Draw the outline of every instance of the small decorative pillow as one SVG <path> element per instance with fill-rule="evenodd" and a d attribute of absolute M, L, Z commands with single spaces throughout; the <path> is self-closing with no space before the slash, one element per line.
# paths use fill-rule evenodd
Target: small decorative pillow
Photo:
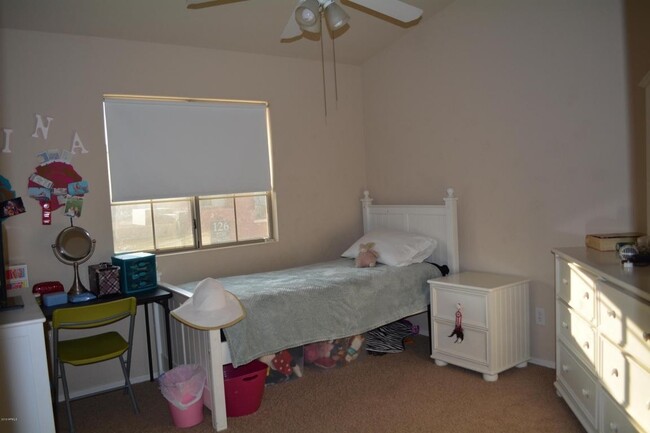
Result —
<path fill-rule="evenodd" d="M 378 254 L 377 261 L 392 266 L 406 266 L 413 263 L 421 263 L 432 254 L 437 245 L 437 241 L 429 237 L 411 233 L 394 230 L 378 229 L 370 232 L 366 234 L 358 240 L 343 253 L 341 257 L 352 258 L 356 258 L 359 252 L 360 244 L 374 243 L 374 250 Z"/>

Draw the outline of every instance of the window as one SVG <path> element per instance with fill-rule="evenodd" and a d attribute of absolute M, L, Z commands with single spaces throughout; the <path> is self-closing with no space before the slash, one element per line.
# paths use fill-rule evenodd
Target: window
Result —
<path fill-rule="evenodd" d="M 273 239 L 273 199 L 268 106 L 263 103 L 106 96 L 104 102 L 105 130 L 108 156 L 114 250 L 118 253 L 137 251 L 165 252 L 263 242 Z"/>

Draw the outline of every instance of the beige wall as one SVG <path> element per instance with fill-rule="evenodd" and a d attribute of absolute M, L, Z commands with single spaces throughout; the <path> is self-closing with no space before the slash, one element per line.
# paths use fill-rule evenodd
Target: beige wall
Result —
<path fill-rule="evenodd" d="M 379 203 L 436 203 L 449 185 L 455 187 L 459 198 L 461 269 L 494 270 L 532 278 L 531 311 L 542 306 L 548 315 L 546 327 L 532 325 L 533 356 L 542 361 L 554 360 L 552 247 L 582 244 L 586 232 L 635 229 L 642 214 L 635 202 L 639 194 L 636 154 L 630 136 L 621 5 L 608 0 L 562 1 L 502 0 L 495 2 L 456 0 L 445 11 L 411 29 L 402 40 L 359 68 L 338 64 L 339 103 L 335 111 L 330 80 L 330 115 L 324 119 L 319 62 L 162 45 L 7 30 L 0 31 L 0 128 L 13 128 L 10 154 L 0 153 L 0 174 L 10 179 L 27 206 L 28 213 L 5 221 L 10 262 L 29 265 L 30 283 L 57 279 L 70 286 L 72 270 L 55 259 L 49 246 L 67 221 L 58 210 L 51 226 L 41 226 L 39 206 L 27 196 L 27 178 L 37 163 L 35 154 L 48 148 L 69 148 L 76 130 L 90 153 L 75 156 L 73 164 L 91 186 L 79 225 L 88 229 L 99 244 L 90 264 L 111 259 L 112 247 L 101 113 L 102 93 L 120 93 L 266 100 L 270 101 L 281 242 L 276 244 L 158 257 L 163 279 L 173 283 L 198 279 L 206 275 L 224 275 L 278 268 L 335 257 L 362 231 L 357 200 L 366 184 Z M 33 138 L 35 112 L 54 117 L 47 141 Z M 146 374 L 142 352 L 133 375 Z M 87 281 L 85 264 L 81 276 Z"/>
<path fill-rule="evenodd" d="M 631 172 L 633 154 L 629 131 L 622 9 L 620 2 L 605 0 L 564 1 L 504 0 L 487 2 L 480 0 L 456 0 L 444 11 L 410 31 L 403 39 L 363 65 L 364 126 L 366 137 L 368 184 L 379 202 L 427 202 L 452 185 L 459 196 L 460 258 L 461 270 L 489 270 L 532 278 L 531 312 L 538 306 L 546 310 L 546 326 L 531 325 L 532 357 L 543 361 L 554 362 L 554 319 L 553 262 L 550 248 L 583 244 L 585 233 L 636 229 L 635 224 L 635 174 Z"/>
<path fill-rule="evenodd" d="M 70 149 L 74 132 L 78 132 L 89 153 L 75 155 L 73 164 L 79 174 L 89 182 L 90 193 L 86 195 L 82 217 L 74 223 L 86 228 L 97 241 L 97 251 L 87 264 L 109 261 L 113 252 L 102 113 L 102 94 L 110 93 L 262 100 L 269 101 L 272 130 L 275 181 L 280 239 L 277 243 L 157 257 L 163 280 L 173 283 L 197 280 L 209 275 L 217 276 L 266 270 L 336 258 L 361 232 L 360 198 L 365 185 L 360 68 L 338 64 L 338 109 L 333 104 L 333 82 L 328 83 L 330 103 L 328 118 L 323 113 L 321 66 L 319 62 L 163 45 L 9 30 L 1 30 L 0 40 L 0 128 L 12 128 L 11 153 L 0 153 L 0 173 L 9 179 L 27 207 L 27 213 L 7 220 L 3 225 L 8 239 L 8 259 L 10 263 L 27 263 L 31 285 L 39 281 L 60 280 L 67 289 L 72 282 L 72 268 L 57 261 L 50 247 L 59 231 L 69 223 L 62 209 L 55 212 L 51 226 L 41 226 L 41 212 L 37 202 L 27 196 L 27 181 L 37 164 L 36 153 L 53 148 Z M 35 127 L 35 112 L 53 117 L 47 140 L 31 137 Z M 139 358 L 133 376 L 145 375 L 146 367 L 141 343 Z M 87 283 L 87 265 L 81 265 L 82 280 Z M 93 386 L 97 380 L 86 377 L 84 385 Z"/>

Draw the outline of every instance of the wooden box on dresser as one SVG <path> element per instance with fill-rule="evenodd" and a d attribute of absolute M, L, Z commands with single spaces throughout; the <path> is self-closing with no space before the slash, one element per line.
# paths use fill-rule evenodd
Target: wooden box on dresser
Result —
<path fill-rule="evenodd" d="M 639 432 L 650 433 L 650 267 L 623 268 L 615 252 L 602 252 L 584 247 L 553 249 L 555 260 L 556 314 L 556 388 L 588 432 L 613 433 Z"/>

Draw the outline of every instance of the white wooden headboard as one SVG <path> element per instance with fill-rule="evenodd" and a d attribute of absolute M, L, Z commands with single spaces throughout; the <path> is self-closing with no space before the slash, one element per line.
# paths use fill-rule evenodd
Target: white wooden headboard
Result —
<path fill-rule="evenodd" d="M 452 273 L 457 273 L 459 269 L 459 257 L 457 211 L 457 199 L 454 195 L 454 188 L 447 188 L 447 195 L 444 199 L 444 204 L 436 205 L 374 205 L 368 191 L 364 191 L 364 196 L 361 200 L 362 204 L 364 233 L 380 228 L 392 229 L 415 233 L 431 237 L 437 240 L 438 244 L 429 260 L 440 265 L 447 265 Z"/>

